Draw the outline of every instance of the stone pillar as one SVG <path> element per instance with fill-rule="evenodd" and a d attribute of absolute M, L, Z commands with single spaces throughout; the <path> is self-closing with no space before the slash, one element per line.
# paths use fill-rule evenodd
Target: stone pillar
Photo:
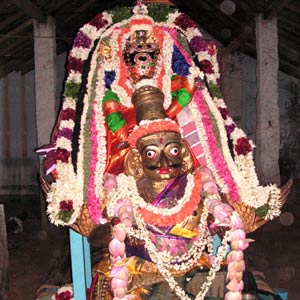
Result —
<path fill-rule="evenodd" d="M 56 100 L 55 102 L 56 94 L 56 65 L 55 61 L 56 55 L 56 38 L 55 26 L 52 18 L 48 17 L 45 24 L 39 23 L 34 19 L 34 45 L 35 67 L 35 77 L 36 111 L 37 137 L 37 142 L 39 147 L 50 143 L 50 137 L 55 122 L 56 112 Z M 41 191 L 40 191 L 41 201 L 42 230 L 38 236 L 42 239 L 47 239 L 47 229 L 48 225 L 46 213 L 46 202 Z"/>
<path fill-rule="evenodd" d="M 35 66 L 35 81 L 36 103 L 36 115 L 38 146 L 49 144 L 51 132 L 54 125 L 56 114 L 55 108 L 56 86 L 56 63 L 55 65 L 56 51 L 55 26 L 52 18 L 48 17 L 45 24 L 39 23 L 34 19 L 34 34 L 36 37 L 34 40 Z"/>
<path fill-rule="evenodd" d="M 277 18 L 276 16 L 269 20 L 264 20 L 260 14 L 256 19 L 256 38 L 257 60 L 257 117 L 256 140 L 256 167 L 261 184 L 274 183 L 280 184 L 279 159 L 280 132 L 279 123 L 278 88 L 278 70 L 279 66 L 278 45 Z"/>

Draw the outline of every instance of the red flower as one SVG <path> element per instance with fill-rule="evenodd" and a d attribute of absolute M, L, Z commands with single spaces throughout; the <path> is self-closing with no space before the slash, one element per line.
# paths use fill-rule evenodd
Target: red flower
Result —
<path fill-rule="evenodd" d="M 184 14 L 182 14 L 178 16 L 175 21 L 175 24 L 184 30 L 187 30 L 185 29 L 190 28 L 197 27 L 196 23 L 188 16 Z"/>
<path fill-rule="evenodd" d="M 247 138 L 245 137 L 243 137 L 238 139 L 236 144 L 235 146 L 235 150 L 238 155 L 245 155 L 251 151 L 252 149 L 252 148 Z"/>
<path fill-rule="evenodd" d="M 217 48 L 215 42 L 211 41 L 208 41 L 207 44 L 207 50 L 209 54 L 209 55 L 213 56 L 217 54 Z"/>
<path fill-rule="evenodd" d="M 70 56 L 69 59 L 67 67 L 68 72 L 69 74 L 72 70 L 75 71 L 82 73 L 83 73 L 83 69 L 84 61 L 78 58 L 77 58 Z"/>
<path fill-rule="evenodd" d="M 71 120 L 69 119 L 74 120 L 75 118 L 75 110 L 71 108 L 66 108 L 68 109 L 62 110 L 61 115 L 61 120 Z"/>
<path fill-rule="evenodd" d="M 108 24 L 108 21 L 103 19 L 103 14 L 101 13 L 97 15 L 96 16 L 93 20 L 92 19 L 89 23 L 89 24 L 94 26 L 98 29 L 102 28 L 103 27 L 107 24 Z"/>
<path fill-rule="evenodd" d="M 219 107 L 221 108 L 218 108 L 221 114 L 223 119 L 226 120 L 229 115 L 229 111 L 225 108 Z"/>
<path fill-rule="evenodd" d="M 72 211 L 73 209 L 73 202 L 72 200 L 68 200 L 66 201 L 61 201 L 59 204 L 60 209 L 64 211 Z"/>
<path fill-rule="evenodd" d="M 55 300 L 70 300 L 73 296 L 73 295 L 70 291 L 66 291 L 58 294 L 57 292 L 55 295 Z"/>
<path fill-rule="evenodd" d="M 59 148 L 57 148 L 56 153 L 56 159 L 62 161 L 63 163 L 67 163 L 70 156 L 70 152 L 65 149 Z"/>
<path fill-rule="evenodd" d="M 213 71 L 213 67 L 210 61 L 205 59 L 206 60 L 204 60 L 200 62 L 202 69 L 203 72 L 207 74 L 211 74 L 215 73 Z"/>

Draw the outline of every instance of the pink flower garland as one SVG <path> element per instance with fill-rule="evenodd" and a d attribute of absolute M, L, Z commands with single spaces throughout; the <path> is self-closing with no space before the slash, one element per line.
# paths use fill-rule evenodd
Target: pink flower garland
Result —
<path fill-rule="evenodd" d="M 101 201 L 96 195 L 95 190 L 96 172 L 96 168 L 98 160 L 97 158 L 98 148 L 97 132 L 96 115 L 95 109 L 94 108 L 92 112 L 91 125 L 91 149 L 90 172 L 90 176 L 88 184 L 88 199 L 87 204 L 89 213 L 92 219 L 95 224 L 99 224 L 99 222 L 102 216 L 102 213 L 100 209 L 100 205 Z M 94 106 L 95 104 L 95 100 L 93 104 Z"/>
<path fill-rule="evenodd" d="M 112 277 L 111 286 L 114 296 L 113 300 L 122 300 L 129 299 L 131 295 L 126 295 L 127 291 L 128 279 L 128 270 L 126 264 L 121 262 L 126 258 L 125 248 L 126 228 L 131 228 L 133 220 L 133 215 L 131 202 L 127 200 L 119 200 L 114 210 L 116 216 L 120 219 L 122 226 L 118 225 L 114 226 L 113 233 L 113 238 L 109 245 L 109 250 L 111 257 L 111 262 L 114 264 L 112 268 L 110 274 L 111 279 Z"/>
<path fill-rule="evenodd" d="M 212 228 L 219 226 L 231 227 L 230 228 L 231 251 L 228 253 L 227 258 L 228 269 L 227 278 L 228 283 L 227 287 L 229 291 L 225 296 L 225 300 L 242 300 L 242 294 L 243 286 L 242 276 L 245 269 L 245 265 L 243 253 L 243 250 L 247 248 L 250 240 L 246 239 L 246 235 L 243 228 L 243 224 L 238 214 L 234 214 L 230 205 L 223 203 L 215 192 L 217 191 L 217 187 L 209 170 L 205 168 L 201 170 L 203 181 L 203 188 L 206 193 L 210 195 L 205 204 L 211 214 L 212 213 L 215 219 L 214 223 L 209 226 Z M 215 193 L 216 197 L 212 197 Z"/>
<path fill-rule="evenodd" d="M 202 92 L 200 90 L 196 90 L 194 96 L 193 100 L 194 100 L 196 104 L 198 109 L 202 116 L 202 120 L 206 134 L 210 150 L 211 157 L 216 168 L 221 177 L 224 179 L 228 187 L 229 194 L 232 201 L 235 202 L 240 200 L 239 194 L 235 183 L 230 172 L 226 163 L 217 146 L 210 118 L 209 117 L 206 105 L 205 105 Z"/>

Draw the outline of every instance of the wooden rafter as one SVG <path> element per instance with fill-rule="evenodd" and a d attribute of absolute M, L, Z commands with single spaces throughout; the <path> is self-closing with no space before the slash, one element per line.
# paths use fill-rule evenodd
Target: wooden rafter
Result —
<path fill-rule="evenodd" d="M 9 0 L 12 2 L 20 8 L 24 13 L 33 18 L 37 20 L 38 22 L 43 23 L 46 21 L 46 18 L 44 14 L 34 3 L 29 0 Z"/>
<path fill-rule="evenodd" d="M 11 38 L 15 35 L 17 35 L 24 30 L 33 24 L 32 19 L 28 19 L 18 26 L 14 28 L 14 29 L 10 31 L 5 33 L 5 36 L 4 36 L 0 38 L 0 43 L 1 45 L 6 41 Z"/>
<path fill-rule="evenodd" d="M 266 19 L 270 19 L 274 17 L 274 16 L 279 14 L 281 10 L 285 8 L 291 1 L 292 0 L 274 0 L 270 5 L 264 12 L 264 18 Z"/>
<path fill-rule="evenodd" d="M 20 11 L 13 14 L 9 16 L 10 17 L 5 18 L 0 21 L 0 31 L 4 30 L 4 29 L 12 23 L 21 18 L 21 17 L 24 13 L 21 11 Z"/>

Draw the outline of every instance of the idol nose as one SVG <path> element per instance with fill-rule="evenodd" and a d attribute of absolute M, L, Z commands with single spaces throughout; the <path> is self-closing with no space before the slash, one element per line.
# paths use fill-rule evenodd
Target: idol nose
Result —
<path fill-rule="evenodd" d="M 162 167 L 168 167 L 170 164 L 169 160 L 168 159 L 168 158 L 163 151 L 162 151 L 159 158 L 159 166 Z"/>

